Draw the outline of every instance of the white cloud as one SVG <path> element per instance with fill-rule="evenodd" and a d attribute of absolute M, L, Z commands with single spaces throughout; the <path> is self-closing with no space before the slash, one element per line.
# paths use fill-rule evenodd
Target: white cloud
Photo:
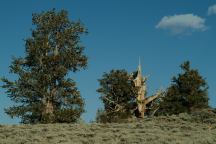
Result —
<path fill-rule="evenodd" d="M 215 14 L 216 16 L 216 4 L 211 6 L 208 8 L 208 15 L 214 15 Z"/>
<path fill-rule="evenodd" d="M 174 34 L 190 33 L 196 31 L 204 31 L 208 28 L 205 25 L 205 19 L 202 18 L 193 14 L 181 14 L 183 15 L 166 16 L 164 16 L 161 20 L 156 26 L 157 29 L 163 29 L 171 31 Z"/>

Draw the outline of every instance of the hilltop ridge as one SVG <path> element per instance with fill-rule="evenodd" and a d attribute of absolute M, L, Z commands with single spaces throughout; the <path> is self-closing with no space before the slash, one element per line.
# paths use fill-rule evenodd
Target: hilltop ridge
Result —
<path fill-rule="evenodd" d="M 124 123 L 105 123 L 107 124 L 96 123 L 86 124 L 82 123 L 78 124 L 47 124 L 25 125 L 0 125 L 0 134 L 1 144 L 10 144 L 14 143 L 19 144 L 29 143 L 34 144 L 45 144 L 49 143 L 56 144 L 102 144 L 128 144 L 134 143 L 138 144 L 143 143 L 159 144 L 157 143 L 172 144 L 187 144 L 193 143 L 206 144 L 206 143 L 211 144 L 216 143 L 216 114 L 210 110 L 210 112 L 205 110 L 204 112 L 195 112 L 191 115 L 184 113 L 178 115 L 154 117 L 132 122 Z"/>

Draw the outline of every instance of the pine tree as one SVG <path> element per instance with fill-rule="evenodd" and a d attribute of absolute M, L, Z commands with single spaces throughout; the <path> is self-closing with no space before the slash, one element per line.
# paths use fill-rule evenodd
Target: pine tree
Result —
<path fill-rule="evenodd" d="M 63 10 L 58 12 L 54 10 L 31 15 L 33 16 L 32 20 L 34 27 L 31 37 L 25 40 L 25 49 L 26 57 L 14 58 L 9 71 L 17 75 L 17 80 L 11 81 L 6 78 L 1 78 L 4 83 L 2 87 L 5 88 L 10 99 L 16 103 L 16 105 L 5 109 L 6 113 L 12 117 L 17 117 L 21 118 L 21 123 L 39 123 L 76 122 L 80 116 L 84 111 L 84 102 L 78 90 L 74 81 L 68 77 L 69 72 L 76 72 L 87 66 L 87 58 L 83 53 L 84 48 L 80 42 L 80 35 L 85 34 L 86 30 L 80 21 L 76 22 L 69 20 L 67 11 Z"/>
<path fill-rule="evenodd" d="M 178 77 L 173 77 L 171 86 L 168 88 L 165 96 L 163 100 L 160 105 L 160 109 L 157 114 L 177 114 L 183 112 L 187 112 L 189 113 L 196 109 L 208 108 L 208 91 L 207 93 L 208 87 L 206 81 L 201 77 L 197 69 L 191 69 L 190 67 L 190 63 L 191 62 L 187 61 L 180 66 L 183 71 L 183 73 L 178 74 Z"/>
<path fill-rule="evenodd" d="M 97 91 L 101 94 L 100 98 L 104 104 L 104 112 L 100 110 L 98 112 L 97 121 L 105 121 L 109 122 L 118 121 L 119 119 L 123 119 L 131 117 L 133 112 L 132 110 L 136 107 L 136 103 L 137 89 L 134 84 L 134 82 L 130 79 L 130 75 L 124 70 L 112 70 L 108 73 L 105 73 L 102 78 L 103 79 L 99 79 L 100 87 Z"/>

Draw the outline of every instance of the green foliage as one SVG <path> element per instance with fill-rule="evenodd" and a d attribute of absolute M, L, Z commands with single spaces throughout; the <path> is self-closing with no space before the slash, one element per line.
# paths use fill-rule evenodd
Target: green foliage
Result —
<path fill-rule="evenodd" d="M 70 71 L 75 72 L 87 66 L 87 58 L 83 53 L 84 48 L 80 42 L 80 35 L 86 33 L 86 30 L 80 21 L 76 22 L 69 20 L 67 11 L 63 10 L 57 12 L 54 10 L 50 10 L 50 11 L 34 14 L 32 20 L 34 27 L 32 31 L 32 36 L 26 39 L 25 44 L 25 57 L 13 58 L 13 61 L 10 67 L 10 72 L 17 75 L 17 79 L 13 81 L 3 78 L 4 85 L 1 87 L 5 88 L 10 99 L 17 104 L 6 109 L 6 113 L 12 117 L 20 117 L 23 123 L 44 123 L 67 122 L 75 122 L 80 116 L 83 111 L 84 102 L 79 92 L 76 87 L 76 83 L 71 79 L 66 77 Z"/>
<path fill-rule="evenodd" d="M 112 70 L 108 73 L 105 73 L 102 78 L 103 79 L 99 79 L 100 87 L 97 91 L 101 94 L 100 98 L 104 104 L 104 111 L 101 118 L 104 119 L 106 118 L 106 121 L 109 122 L 115 121 L 118 119 L 124 119 L 132 116 L 133 110 L 134 109 L 136 105 L 136 101 L 137 89 L 134 84 L 134 82 L 130 79 L 130 75 L 124 70 Z M 100 113 L 98 115 L 100 118 Z"/>
<path fill-rule="evenodd" d="M 165 96 L 162 103 L 160 105 L 160 109 L 157 114 L 176 114 L 184 112 L 191 112 L 196 109 L 200 109 L 208 107 L 208 92 L 207 94 L 208 87 L 206 82 L 199 73 L 198 70 L 191 69 L 189 61 L 185 61 L 181 66 L 182 71 L 183 69 L 183 73 L 179 74 L 178 77 L 173 77 L 171 86 L 168 88 Z"/>
<path fill-rule="evenodd" d="M 107 117 L 106 111 L 102 109 L 98 109 L 96 115 L 96 122 L 99 123 L 107 123 L 109 120 Z"/>

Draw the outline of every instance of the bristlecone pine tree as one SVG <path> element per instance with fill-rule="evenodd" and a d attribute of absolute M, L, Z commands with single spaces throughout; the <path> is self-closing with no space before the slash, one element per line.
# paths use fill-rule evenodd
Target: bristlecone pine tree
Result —
<path fill-rule="evenodd" d="M 54 9 L 49 11 L 36 14 L 33 14 L 32 22 L 35 27 L 32 31 L 32 36 L 26 39 L 25 48 L 26 56 L 22 58 L 14 58 L 10 68 L 10 72 L 18 75 L 18 79 L 14 81 L 11 81 L 6 78 L 1 78 L 4 83 L 2 87 L 5 88 L 10 99 L 16 103 L 16 105 L 5 109 L 6 113 L 12 117 L 17 117 L 21 118 L 21 123 L 53 123 L 64 122 L 68 123 L 72 122 L 76 122 L 84 111 L 84 102 L 79 92 L 76 87 L 76 83 L 67 76 L 70 71 L 75 72 L 87 66 L 87 58 L 83 53 L 84 48 L 80 42 L 80 35 L 86 33 L 86 30 L 80 22 L 74 22 L 69 20 L 67 11 L 63 10 L 58 12 Z"/>
<path fill-rule="evenodd" d="M 163 100 L 160 105 L 160 109 L 157 114 L 178 114 L 184 112 L 190 113 L 197 109 L 207 108 L 208 106 L 208 92 L 207 94 L 208 87 L 206 82 L 199 73 L 198 70 L 190 68 L 190 62 L 186 60 L 181 66 L 182 71 L 183 69 L 183 73 L 179 74 L 178 77 L 173 77 L 171 86 L 168 88 L 165 96 Z"/>
<path fill-rule="evenodd" d="M 136 109 L 136 103 L 137 89 L 134 84 L 134 82 L 130 79 L 130 75 L 124 70 L 112 70 L 108 73 L 105 73 L 102 78 L 103 79 L 99 79 L 100 87 L 97 91 L 101 94 L 100 98 L 104 104 L 104 111 L 99 110 L 97 114 L 97 118 L 96 118 L 98 122 L 111 122 L 118 121 L 122 119 L 126 119 L 132 116 L 133 110 L 135 107 Z"/>

